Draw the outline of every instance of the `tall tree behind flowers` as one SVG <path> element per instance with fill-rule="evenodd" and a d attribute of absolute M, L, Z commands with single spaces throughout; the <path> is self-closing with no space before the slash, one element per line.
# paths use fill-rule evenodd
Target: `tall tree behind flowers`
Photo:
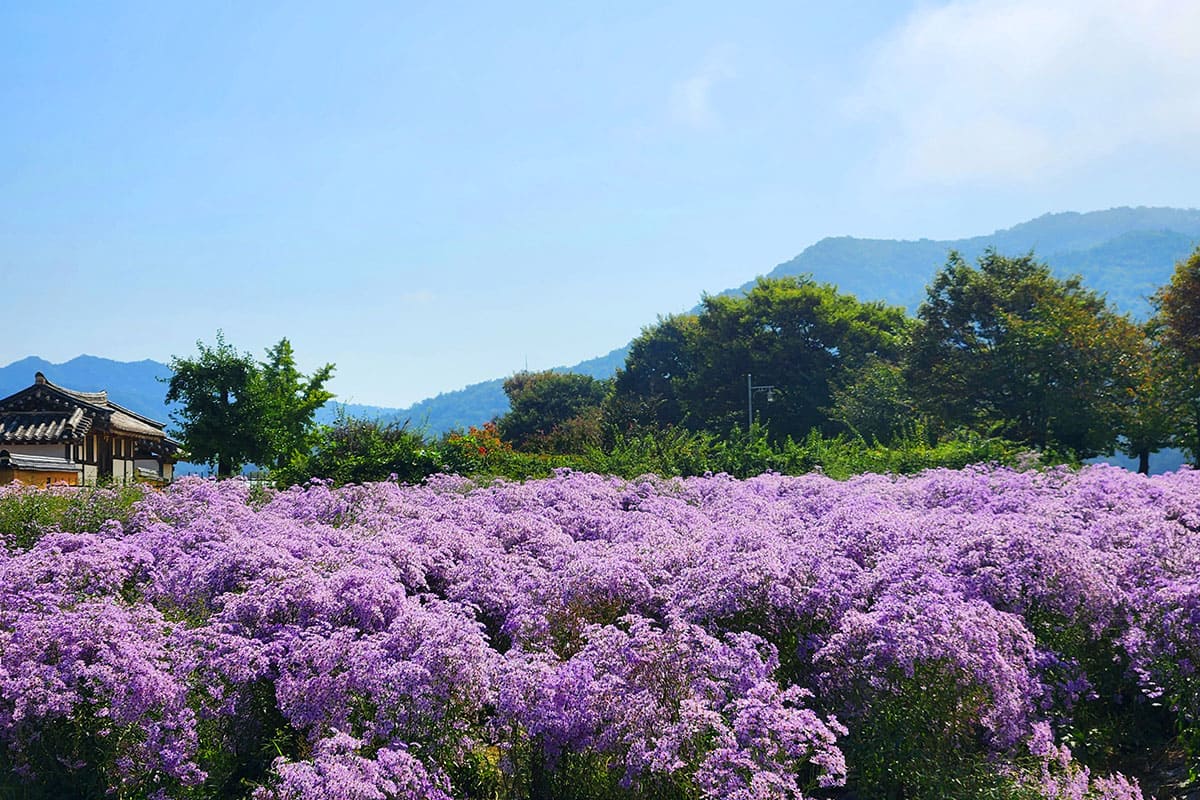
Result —
<path fill-rule="evenodd" d="M 259 427 L 261 416 L 258 367 L 249 353 L 241 352 L 225 341 L 223 332 L 218 329 L 215 346 L 209 347 L 202 341 L 197 341 L 198 354 L 190 358 L 172 357 L 170 364 L 171 371 L 165 403 L 181 403 L 181 409 L 171 415 L 189 459 L 216 467 L 218 476 L 229 476 L 259 456 Z"/>
<path fill-rule="evenodd" d="M 181 409 L 171 415 L 190 459 L 217 467 L 218 477 L 229 477 L 249 463 L 277 467 L 287 463 L 292 456 L 310 448 L 316 410 L 334 396 L 323 387 L 335 368 L 328 363 L 309 377 L 298 372 L 291 343 L 285 338 L 267 351 L 267 361 L 257 363 L 250 354 L 237 351 L 218 330 L 213 348 L 197 341 L 198 355 L 190 358 L 173 357 L 170 364 L 172 370 L 165 401 L 181 403 Z"/>
<path fill-rule="evenodd" d="M 1164 350 L 1163 357 L 1167 365 L 1165 377 L 1172 396 L 1174 413 L 1173 438 L 1175 444 L 1189 453 L 1200 468 L 1200 247 L 1189 258 L 1177 264 L 1170 282 L 1157 292 L 1153 300 L 1157 311 L 1155 322 L 1158 326 L 1160 342 Z"/>
<path fill-rule="evenodd" d="M 325 364 L 308 377 L 298 371 L 291 342 L 285 337 L 267 351 L 267 360 L 261 363 L 262 457 L 274 467 L 283 467 L 294 455 L 306 453 L 312 448 L 315 412 L 335 395 L 323 388 L 334 372 L 334 364 Z"/>
<path fill-rule="evenodd" d="M 910 385 L 921 409 L 946 428 L 965 426 L 984 429 L 1034 446 L 1068 449 L 1083 457 L 1113 451 L 1136 376 L 1144 336 L 1128 317 L 1118 314 L 1101 295 L 1083 286 L 1078 278 L 1058 279 L 1032 253 L 1012 259 L 989 249 L 973 267 L 955 252 L 928 288 L 907 366 Z"/>

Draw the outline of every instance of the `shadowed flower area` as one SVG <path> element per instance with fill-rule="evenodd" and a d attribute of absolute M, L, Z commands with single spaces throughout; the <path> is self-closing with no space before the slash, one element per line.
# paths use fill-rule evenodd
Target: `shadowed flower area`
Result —
<path fill-rule="evenodd" d="M 1196 763 L 1200 752 L 1200 473 L 1185 471 L 1151 478 L 1099 466 L 1038 472 L 982 467 L 901 477 L 866 475 L 842 483 L 818 475 L 625 480 L 564 471 L 546 480 L 482 485 L 441 475 L 418 487 L 386 483 L 335 488 L 320 482 L 276 493 L 241 481 L 184 480 L 84 529 L 51 516 L 0 528 L 0 796 L 160 798 L 633 798 L 978 797 L 1133 800 L 1150 751 Z M 0 488 L 1 519 L 17 519 L 23 504 L 45 503 L 37 489 Z"/>

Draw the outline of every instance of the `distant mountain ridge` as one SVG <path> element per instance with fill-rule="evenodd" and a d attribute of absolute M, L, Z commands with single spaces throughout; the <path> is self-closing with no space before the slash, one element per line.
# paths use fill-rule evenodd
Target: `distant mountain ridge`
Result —
<path fill-rule="evenodd" d="M 1176 262 L 1187 257 L 1200 243 L 1200 210 L 1140 207 L 1081 213 L 1053 213 L 986 235 L 954 240 L 885 240 L 842 236 L 822 239 L 766 274 L 770 277 L 807 274 L 866 300 L 880 300 L 915 311 L 924 296 L 925 287 L 953 249 L 972 261 L 990 246 L 1009 256 L 1032 251 L 1061 275 L 1080 273 L 1087 286 L 1104 292 L 1118 308 L 1142 319 L 1150 312 L 1147 296 L 1169 279 Z M 59 365 L 32 356 L 0 368 L 0 398 L 30 385 L 35 372 L 43 371 L 51 380 L 76 390 L 107 388 L 113 400 L 153 419 L 168 421 L 171 409 L 164 406 L 165 384 L 157 379 L 170 377 L 169 366 L 155 361 L 121 362 L 84 355 Z M 321 421 L 331 421 L 338 413 L 404 422 L 435 434 L 483 423 L 507 411 L 508 404 L 502 388 L 503 377 L 437 395 L 403 409 L 332 402 L 318 414 Z M 578 372 L 600 378 L 611 377 L 624 362 L 629 345 L 558 371 Z M 738 293 L 753 285 L 752 281 L 722 293 Z"/>
<path fill-rule="evenodd" d="M 55 364 L 33 355 L 0 368 L 0 397 L 6 397 L 33 384 L 36 373 L 41 372 L 52 382 L 70 389 L 85 391 L 107 390 L 112 401 L 148 418 L 168 423 L 168 409 L 164 404 L 166 385 L 164 381 L 170 378 L 171 371 L 168 365 L 151 360 L 132 362 L 121 362 L 90 355 L 82 355 L 61 364 Z"/>
<path fill-rule="evenodd" d="M 1200 210 L 1142 207 L 1083 213 L 1069 212 L 1048 214 L 989 235 L 956 240 L 889 240 L 836 237 L 823 239 L 768 273 L 769 277 L 810 274 L 819 281 L 837 284 L 841 290 L 869 300 L 880 300 L 916 311 L 935 272 L 944 265 L 951 250 L 959 251 L 971 263 L 990 246 L 1007 255 L 1017 255 L 1032 251 L 1061 277 L 1079 273 L 1087 286 L 1103 291 L 1118 308 L 1142 319 L 1151 311 L 1146 297 L 1169 279 L 1176 262 L 1188 256 L 1200 242 Z M 753 281 L 738 288 L 748 289 Z"/>
<path fill-rule="evenodd" d="M 411 426 L 439 434 L 446 431 L 480 425 L 507 412 L 510 406 L 503 390 L 504 377 L 466 386 L 461 389 L 443 393 L 419 402 L 405 409 L 396 410 L 391 418 L 400 421 L 408 421 Z M 554 367 L 553 371 L 585 374 L 600 379 L 610 378 L 624 364 L 629 345 L 613 350 L 606 354 L 568 367 Z"/>

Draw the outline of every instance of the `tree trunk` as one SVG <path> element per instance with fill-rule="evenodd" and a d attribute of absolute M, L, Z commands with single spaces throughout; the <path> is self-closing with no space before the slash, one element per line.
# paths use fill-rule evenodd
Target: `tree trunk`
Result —
<path fill-rule="evenodd" d="M 1139 463 L 1138 464 L 1138 473 L 1140 474 L 1149 475 L 1149 456 L 1150 454 L 1148 450 L 1142 449 L 1138 454 Z"/>
<path fill-rule="evenodd" d="M 227 457 L 223 456 L 219 456 L 218 461 L 218 478 L 231 477 L 233 468 L 232 461 Z"/>

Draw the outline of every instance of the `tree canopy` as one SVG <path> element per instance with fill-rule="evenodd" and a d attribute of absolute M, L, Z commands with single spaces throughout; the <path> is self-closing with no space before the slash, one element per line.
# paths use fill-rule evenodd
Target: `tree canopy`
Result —
<path fill-rule="evenodd" d="M 631 344 L 624 367 L 618 370 L 613 381 L 613 391 L 605 401 L 604 414 L 606 423 L 615 431 L 622 432 L 646 428 L 660 429 L 681 424 L 685 414 L 686 395 L 695 365 L 698 317 L 688 314 L 660 318 L 657 324 L 646 328 Z"/>
<path fill-rule="evenodd" d="M 227 476 L 257 457 L 259 448 L 259 426 L 262 413 L 256 388 L 258 368 L 250 354 L 240 352 L 226 342 L 222 332 L 218 330 L 215 346 L 210 347 L 197 340 L 198 355 L 191 358 L 173 357 L 170 363 L 172 373 L 165 398 L 168 403 L 181 403 L 181 409 L 171 415 L 189 458 L 198 462 L 217 466 L 218 475 Z"/>
<path fill-rule="evenodd" d="M 497 426 L 503 439 L 518 448 L 536 450 L 598 442 L 600 406 L 607 392 L 608 383 L 583 374 L 548 371 L 538 372 L 522 371 L 504 381 L 504 390 L 510 402 L 510 411 L 497 420 Z"/>
<path fill-rule="evenodd" d="M 1178 262 L 1170 281 L 1157 292 L 1153 301 L 1158 312 L 1152 324 L 1156 325 L 1161 349 L 1159 353 L 1161 379 L 1168 388 L 1171 442 L 1191 454 L 1196 467 L 1200 469 L 1200 247 L 1188 259 Z"/>
<path fill-rule="evenodd" d="M 314 414 L 335 395 L 323 388 L 334 372 L 333 364 L 323 365 L 310 376 L 301 375 L 297 367 L 292 346 L 286 337 L 267 351 L 267 359 L 260 364 L 261 376 L 260 386 L 262 457 L 263 461 L 277 467 L 289 462 L 294 455 L 307 453 L 312 443 Z"/>
<path fill-rule="evenodd" d="M 310 446 L 315 411 L 334 395 L 323 388 L 335 368 L 327 363 L 308 378 L 297 370 L 291 343 L 285 338 L 268 350 L 265 362 L 256 362 L 250 354 L 237 351 L 218 330 L 213 348 L 197 340 L 198 355 L 189 358 L 173 357 L 165 402 L 182 404 L 172 417 L 190 459 L 216 466 L 218 476 L 230 476 L 248 463 L 282 467 L 294 454 Z"/>
<path fill-rule="evenodd" d="M 635 340 L 625 371 L 617 376 L 611 408 L 617 418 L 637 418 L 654 425 L 683 425 L 692 429 L 723 433 L 748 423 L 747 379 L 751 374 L 754 385 L 772 386 L 770 402 L 755 402 L 756 419 L 767 425 L 773 437 L 802 436 L 812 429 L 829 430 L 837 426 L 824 414 L 835 381 L 874 358 L 897 360 L 909 336 L 910 323 L 902 308 L 863 302 L 809 278 L 760 279 L 745 296 L 706 296 L 699 315 L 667 318 Z"/>
<path fill-rule="evenodd" d="M 1113 450 L 1136 374 L 1143 334 L 1127 317 L 1117 314 L 1098 293 L 1084 288 L 1078 278 L 1058 279 L 1031 254 L 1011 259 L 988 249 L 974 268 L 954 252 L 928 288 L 927 301 L 921 307 L 908 364 L 908 380 L 922 410 L 945 426 L 965 425 L 990 429 L 1006 437 L 1040 447 L 1061 447 L 1085 457 Z"/>

